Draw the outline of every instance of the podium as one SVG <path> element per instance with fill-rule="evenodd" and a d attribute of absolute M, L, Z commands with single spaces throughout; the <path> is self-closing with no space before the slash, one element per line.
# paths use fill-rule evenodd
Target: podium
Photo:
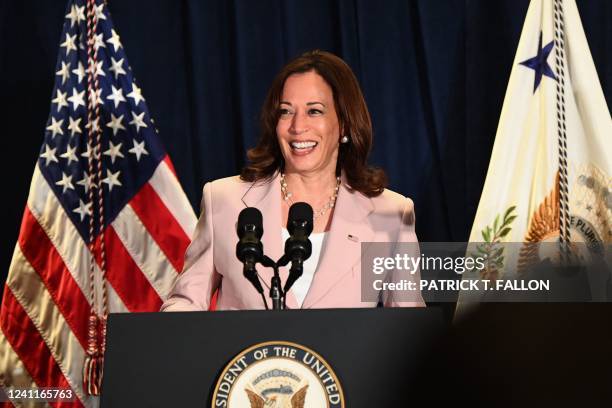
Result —
<path fill-rule="evenodd" d="M 101 407 L 196 407 L 225 406 L 221 400 L 212 405 L 214 392 L 219 390 L 220 377 L 224 372 L 232 378 L 225 367 L 238 364 L 235 359 L 245 350 L 273 342 L 303 347 L 322 358 L 342 390 L 342 407 L 376 407 L 409 406 L 417 390 L 411 390 L 411 386 L 426 364 L 434 342 L 445 330 L 445 323 L 441 309 L 435 308 L 379 309 L 330 309 L 271 311 L 241 311 L 111 314 L 108 323 L 107 345 L 101 403 Z M 278 392 L 285 392 L 287 386 L 276 387 Z M 259 385 L 265 382 L 261 378 L 251 383 Z M 311 381 L 309 391 L 314 389 Z M 322 366 L 314 369 L 322 371 Z"/>

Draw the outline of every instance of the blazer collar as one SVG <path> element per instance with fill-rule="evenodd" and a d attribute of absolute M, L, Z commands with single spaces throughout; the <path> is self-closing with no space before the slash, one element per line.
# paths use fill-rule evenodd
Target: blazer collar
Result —
<path fill-rule="evenodd" d="M 374 209 L 374 206 L 370 198 L 352 189 L 347 180 L 344 172 L 341 173 L 341 186 L 338 197 L 336 209 L 334 216 L 335 219 L 337 212 L 342 217 L 350 221 L 357 222 L 361 221 L 367 217 Z M 333 225 L 333 218 L 332 220 L 332 227 Z M 342 201 L 341 198 L 345 198 Z"/>
<path fill-rule="evenodd" d="M 374 233 L 367 216 L 375 209 L 371 199 L 352 189 L 347 183 L 344 172 L 341 176 L 341 183 L 326 244 L 320 257 L 318 266 L 310 288 L 304 300 L 302 308 L 309 308 L 328 292 L 345 274 L 351 272 L 353 265 L 359 262 L 361 253 L 361 243 L 370 241 Z M 262 239 L 265 253 L 274 260 L 278 260 L 282 256 L 284 248 L 281 235 L 282 222 L 280 180 L 280 172 L 277 171 L 269 180 L 253 182 L 241 199 L 245 206 L 258 208 L 263 214 L 264 233 Z M 258 270 L 264 284 L 268 289 L 273 273 L 273 269 L 259 266 Z M 291 289 L 287 295 L 287 307 L 293 309 L 297 308 L 297 303 Z M 283 285 L 288 275 L 287 268 L 281 268 L 280 273 Z"/>
<path fill-rule="evenodd" d="M 244 194 L 241 199 L 245 207 L 257 207 L 262 202 L 267 205 L 276 198 L 280 198 L 280 172 L 276 171 L 269 179 L 253 182 Z"/>
<path fill-rule="evenodd" d="M 361 242 L 370 242 L 375 234 L 368 218 L 374 207 L 371 199 L 350 188 L 343 173 L 341 186 L 338 196 L 327 241 L 323 249 L 313 281 L 301 308 L 311 308 L 323 297 L 348 273 L 361 273 L 361 271 L 353 271 L 353 266 L 359 265 L 361 254 Z"/>

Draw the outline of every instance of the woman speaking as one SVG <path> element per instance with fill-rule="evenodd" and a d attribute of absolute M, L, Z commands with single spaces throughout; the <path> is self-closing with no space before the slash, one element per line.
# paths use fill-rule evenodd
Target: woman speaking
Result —
<path fill-rule="evenodd" d="M 419 294 L 408 302 L 401 302 L 390 294 L 382 294 L 379 301 L 361 301 L 361 242 L 417 242 L 414 226 L 415 220 L 412 200 L 385 189 L 386 177 L 383 171 L 368 165 L 366 160 L 372 145 L 372 128 L 370 116 L 356 78 L 346 63 L 335 55 L 321 51 L 311 51 L 288 63 L 275 78 L 262 108 L 260 138 L 256 147 L 248 151 L 249 162 L 239 176 L 216 180 L 204 186 L 200 218 L 191 244 L 186 252 L 184 268 L 161 311 L 208 310 L 213 294 L 217 292 L 216 309 L 264 309 L 261 296 L 243 275 L 243 266 L 236 256 L 236 221 L 243 208 L 256 207 L 263 215 L 263 236 L 261 240 L 266 255 L 275 260 L 283 255 L 284 242 L 290 236 L 286 229 L 289 210 L 293 203 L 306 202 L 313 208 L 312 255 L 304 262 L 302 275 L 286 294 L 286 308 L 313 308 L 376 307 L 379 302 L 387 306 L 424 306 Z M 270 268 L 258 267 L 258 278 L 264 289 L 268 289 L 274 271 Z M 280 274 L 283 283 L 287 278 L 287 269 L 281 267 Z"/>

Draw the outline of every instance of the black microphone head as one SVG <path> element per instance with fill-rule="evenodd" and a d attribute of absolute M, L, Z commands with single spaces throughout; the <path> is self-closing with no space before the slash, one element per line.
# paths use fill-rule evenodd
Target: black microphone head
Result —
<path fill-rule="evenodd" d="M 254 263 L 258 262 L 263 254 L 263 246 L 261 239 L 263 232 L 263 227 L 262 214 L 257 208 L 251 207 L 247 207 L 240 212 L 236 228 L 239 239 L 236 245 L 236 255 L 241 262 L 245 263 L 249 263 L 250 267 L 254 267 Z"/>
<path fill-rule="evenodd" d="M 303 227 L 305 232 L 306 236 L 310 235 L 313 229 L 313 211 L 312 207 L 308 204 L 304 202 L 297 202 L 292 205 L 289 210 L 287 228 L 289 233 L 292 235 L 294 234 L 294 229 L 298 226 Z"/>
<path fill-rule="evenodd" d="M 237 232 L 239 237 L 242 238 L 244 235 L 246 227 L 249 226 L 252 231 L 256 234 L 259 239 L 263 236 L 263 218 L 261 212 L 257 208 L 253 207 L 247 207 L 241 211 L 238 218 L 237 227 Z"/>

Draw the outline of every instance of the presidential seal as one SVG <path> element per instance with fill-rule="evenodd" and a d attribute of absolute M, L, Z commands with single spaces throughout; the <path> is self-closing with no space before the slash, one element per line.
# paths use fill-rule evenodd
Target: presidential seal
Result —
<path fill-rule="evenodd" d="M 212 401 L 212 407 L 243 408 L 340 408 L 345 406 L 342 388 L 335 373 L 328 363 L 317 353 L 299 344 L 280 341 L 272 341 L 255 345 L 241 352 L 223 369 L 215 386 Z"/>

